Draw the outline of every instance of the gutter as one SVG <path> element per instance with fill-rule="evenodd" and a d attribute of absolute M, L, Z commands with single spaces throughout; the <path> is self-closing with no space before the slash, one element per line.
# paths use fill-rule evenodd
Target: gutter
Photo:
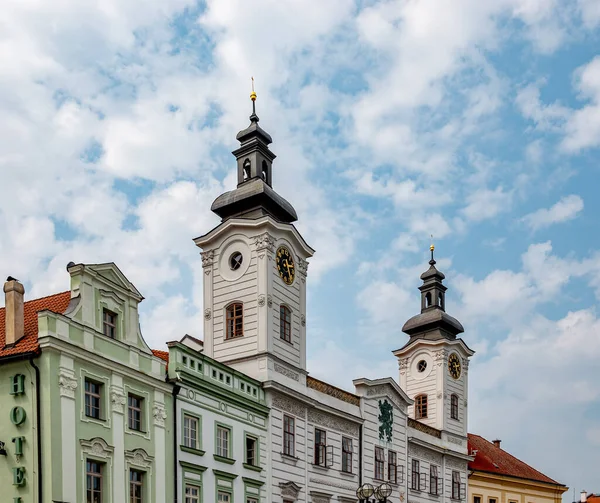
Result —
<path fill-rule="evenodd" d="M 40 378 L 40 369 L 34 362 L 34 355 L 31 355 L 29 361 L 32 367 L 34 368 L 36 376 L 36 395 L 37 415 L 36 419 L 37 427 L 37 462 L 38 484 L 38 501 L 42 502 L 44 501 L 42 496 L 43 490 L 42 456 L 42 445 L 41 422 Z"/>
<path fill-rule="evenodd" d="M 175 384 L 172 391 L 173 401 L 173 443 L 174 457 L 173 455 L 174 463 L 174 494 L 173 503 L 178 503 L 178 456 L 177 433 L 177 396 L 181 388 L 179 385 Z"/>

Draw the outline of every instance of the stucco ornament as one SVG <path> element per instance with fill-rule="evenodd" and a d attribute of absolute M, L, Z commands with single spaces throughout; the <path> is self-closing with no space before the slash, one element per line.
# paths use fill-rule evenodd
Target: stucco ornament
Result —
<path fill-rule="evenodd" d="M 267 296 L 267 304 L 268 308 L 271 308 L 273 304 L 272 296 L 270 294 L 268 295 Z"/>
<path fill-rule="evenodd" d="M 147 469 L 151 467 L 152 463 L 153 457 L 148 454 L 144 449 L 139 448 L 131 451 L 125 451 L 125 457 L 130 464 L 138 467 Z"/>
<path fill-rule="evenodd" d="M 211 310 L 208 308 L 206 308 L 204 312 L 204 317 L 207 321 L 211 319 L 212 315 Z"/>
<path fill-rule="evenodd" d="M 266 300 L 265 295 L 262 294 L 258 296 L 258 305 L 261 307 L 265 306 L 266 302 Z"/>
<path fill-rule="evenodd" d="M 111 457 L 114 451 L 114 447 L 107 444 L 105 440 L 99 437 L 88 440 L 80 439 L 81 449 L 83 453 L 92 455 L 96 457 L 105 459 Z"/>
<path fill-rule="evenodd" d="M 114 389 L 111 393 L 111 400 L 112 408 L 113 412 L 121 413 L 122 415 L 124 408 L 126 401 L 126 397 L 122 392 Z"/>
<path fill-rule="evenodd" d="M 298 270 L 301 274 L 306 275 L 307 275 L 307 271 L 309 263 L 305 260 L 299 257 L 298 256 L 297 264 Z"/>
<path fill-rule="evenodd" d="M 290 498 L 293 500 L 297 499 L 301 489 L 301 487 L 293 482 L 282 482 L 278 484 L 280 488 L 282 497 Z"/>
<path fill-rule="evenodd" d="M 387 399 L 379 400 L 379 414 L 378 419 L 380 423 L 379 428 L 379 439 L 381 440 L 385 439 L 388 443 L 392 441 L 393 425 L 393 406 L 389 403 Z"/>
<path fill-rule="evenodd" d="M 254 237 L 254 242 L 257 251 L 263 250 L 267 250 L 273 252 L 275 245 L 275 239 L 269 234 L 265 232 L 265 233 L 258 235 Z"/>
<path fill-rule="evenodd" d="M 203 269 L 212 265 L 214 261 L 214 250 L 209 250 L 205 252 L 201 252 L 202 263 Z"/>
<path fill-rule="evenodd" d="M 305 327 L 306 325 L 306 319 L 305 315 L 302 314 L 300 318 L 301 318 L 301 326 Z"/>
<path fill-rule="evenodd" d="M 58 381 L 60 393 L 60 396 L 62 396 L 74 399 L 75 397 L 75 392 L 78 386 L 77 380 L 74 378 L 74 374 L 72 371 L 65 369 L 60 369 L 59 372 Z"/>
<path fill-rule="evenodd" d="M 154 423 L 157 426 L 162 426 L 163 428 L 167 414 L 163 404 L 155 403 L 153 407 L 153 411 Z"/>

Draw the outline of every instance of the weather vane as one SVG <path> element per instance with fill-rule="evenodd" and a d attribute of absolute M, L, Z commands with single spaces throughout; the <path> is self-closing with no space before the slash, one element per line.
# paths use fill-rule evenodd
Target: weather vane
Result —
<path fill-rule="evenodd" d="M 251 77 L 251 83 L 252 91 L 250 95 L 250 98 L 252 102 L 253 110 L 253 116 L 256 116 L 255 107 L 255 103 L 257 96 L 257 95 L 254 88 L 254 77 Z"/>
<path fill-rule="evenodd" d="M 430 235 L 431 240 L 430 249 L 431 253 L 431 257 L 430 264 L 435 264 L 434 255 L 435 246 L 433 240 L 433 234 Z"/>

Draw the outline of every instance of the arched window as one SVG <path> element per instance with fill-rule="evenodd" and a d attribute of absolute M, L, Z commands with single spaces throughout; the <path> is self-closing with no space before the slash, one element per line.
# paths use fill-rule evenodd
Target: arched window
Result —
<path fill-rule="evenodd" d="M 280 305 L 280 338 L 287 342 L 291 342 L 291 311 L 286 305 Z"/>
<path fill-rule="evenodd" d="M 432 304 L 432 299 L 431 294 L 429 291 L 425 296 L 425 307 L 430 307 Z"/>
<path fill-rule="evenodd" d="M 459 418 L 459 400 L 457 395 L 452 393 L 451 398 L 451 418 L 454 419 L 458 420 Z"/>
<path fill-rule="evenodd" d="M 417 419 L 428 418 L 427 395 L 423 394 L 415 397 L 415 418 Z"/>
<path fill-rule="evenodd" d="M 251 178 L 251 163 L 249 159 L 244 160 L 243 169 L 243 180 L 245 181 Z"/>
<path fill-rule="evenodd" d="M 444 294 L 441 292 L 439 292 L 438 295 L 438 306 L 443 309 L 444 309 Z"/>
<path fill-rule="evenodd" d="M 268 167 L 267 162 L 263 160 L 262 163 L 262 177 L 265 182 L 268 182 Z"/>
<path fill-rule="evenodd" d="M 233 303 L 226 308 L 226 339 L 229 339 L 243 336 L 243 303 Z"/>

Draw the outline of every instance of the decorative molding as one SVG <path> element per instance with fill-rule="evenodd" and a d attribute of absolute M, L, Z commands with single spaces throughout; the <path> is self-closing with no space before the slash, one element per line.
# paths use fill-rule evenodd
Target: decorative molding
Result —
<path fill-rule="evenodd" d="M 124 414 L 124 407 L 126 402 L 126 398 L 121 388 L 113 388 L 111 391 L 111 405 L 112 411 L 117 413 Z"/>
<path fill-rule="evenodd" d="M 330 497 L 323 496 L 319 495 L 312 495 L 312 503 L 330 503 Z"/>
<path fill-rule="evenodd" d="M 438 366 L 440 366 L 444 364 L 448 357 L 449 352 L 445 349 L 437 350 L 434 354 L 435 360 Z"/>
<path fill-rule="evenodd" d="M 346 490 L 350 491 L 354 493 L 356 491 L 356 487 L 343 484 L 330 479 L 326 480 L 322 479 L 310 478 L 309 481 L 310 482 L 327 486 Z"/>
<path fill-rule="evenodd" d="M 303 313 L 300 317 L 301 321 L 301 326 L 304 327 L 306 326 L 306 318 L 304 314 Z"/>
<path fill-rule="evenodd" d="M 453 443 L 460 446 L 463 446 L 463 442 L 462 440 L 449 435 L 448 434 L 447 439 L 450 443 Z"/>
<path fill-rule="evenodd" d="M 446 462 L 446 466 L 452 467 L 462 471 L 466 471 L 467 469 L 467 462 L 465 461 L 450 457 L 447 457 Z"/>
<path fill-rule="evenodd" d="M 211 267 L 214 262 L 214 257 L 215 253 L 214 250 L 209 250 L 205 252 L 201 252 L 202 264 L 203 268 Z"/>
<path fill-rule="evenodd" d="M 275 240 L 269 233 L 266 232 L 261 234 L 253 237 L 254 243 L 257 251 L 266 250 L 270 252 L 274 252 Z"/>
<path fill-rule="evenodd" d="M 347 420 L 330 415 L 322 412 L 310 409 L 308 411 L 308 421 L 325 427 L 334 430 L 356 437 L 359 435 L 359 425 L 353 423 Z"/>
<path fill-rule="evenodd" d="M 400 374 L 403 375 L 406 373 L 408 367 L 409 361 L 408 357 L 403 359 L 399 360 L 399 366 Z"/>
<path fill-rule="evenodd" d="M 384 384 L 371 387 L 367 390 L 367 396 L 369 397 L 384 396 L 396 406 L 399 410 L 403 410 L 403 408 L 397 400 L 392 397 L 398 394 L 391 385 L 387 384 Z"/>
<path fill-rule="evenodd" d="M 207 321 L 211 319 L 212 315 L 211 309 L 210 308 L 206 308 L 204 312 L 204 317 Z"/>
<path fill-rule="evenodd" d="M 290 481 L 291 482 L 280 482 L 279 485 L 282 497 L 288 498 L 292 498 L 293 501 L 297 500 L 299 494 L 302 488 L 302 487 Z"/>
<path fill-rule="evenodd" d="M 262 294 L 258 296 L 258 300 L 257 302 L 259 307 L 264 307 L 266 303 L 266 300 L 265 295 Z"/>
<path fill-rule="evenodd" d="M 152 467 L 153 457 L 148 454 L 144 449 L 139 448 L 131 451 L 125 451 L 125 457 L 128 462 L 132 465 L 138 467 L 148 469 Z"/>
<path fill-rule="evenodd" d="M 438 392 L 437 396 L 438 397 L 436 398 L 441 400 L 443 396 L 442 392 Z"/>
<path fill-rule="evenodd" d="M 74 376 L 74 372 L 71 370 L 63 368 L 60 368 L 59 371 L 58 381 L 60 396 L 75 399 L 75 392 L 78 386 L 78 383 Z"/>
<path fill-rule="evenodd" d="M 306 410 L 305 406 L 285 396 L 280 394 L 274 394 L 272 398 L 272 407 L 288 412 L 296 416 L 304 417 Z"/>
<path fill-rule="evenodd" d="M 279 373 L 296 381 L 299 381 L 300 377 L 299 374 L 284 366 L 277 363 L 274 363 L 274 368 L 275 372 Z"/>
<path fill-rule="evenodd" d="M 440 464 L 442 463 L 442 455 L 429 450 L 424 448 L 420 446 L 409 443 L 408 450 L 409 456 L 413 458 L 417 458 Z"/>
<path fill-rule="evenodd" d="M 101 437 L 97 437 L 90 440 L 86 440 L 82 439 L 80 441 L 81 448 L 83 453 L 94 456 L 98 458 L 106 459 L 110 458 L 113 454 L 115 448 L 107 444 Z"/>
<path fill-rule="evenodd" d="M 305 260 L 299 257 L 298 257 L 297 261 L 298 271 L 305 276 L 307 275 L 307 271 L 309 263 Z"/>
<path fill-rule="evenodd" d="M 267 296 L 267 304 L 268 308 L 271 308 L 273 304 L 272 296 L 270 294 L 268 295 Z"/>
<path fill-rule="evenodd" d="M 165 419 L 167 418 L 167 414 L 164 405 L 160 403 L 154 403 L 153 410 L 154 424 L 157 426 L 164 427 Z"/>

